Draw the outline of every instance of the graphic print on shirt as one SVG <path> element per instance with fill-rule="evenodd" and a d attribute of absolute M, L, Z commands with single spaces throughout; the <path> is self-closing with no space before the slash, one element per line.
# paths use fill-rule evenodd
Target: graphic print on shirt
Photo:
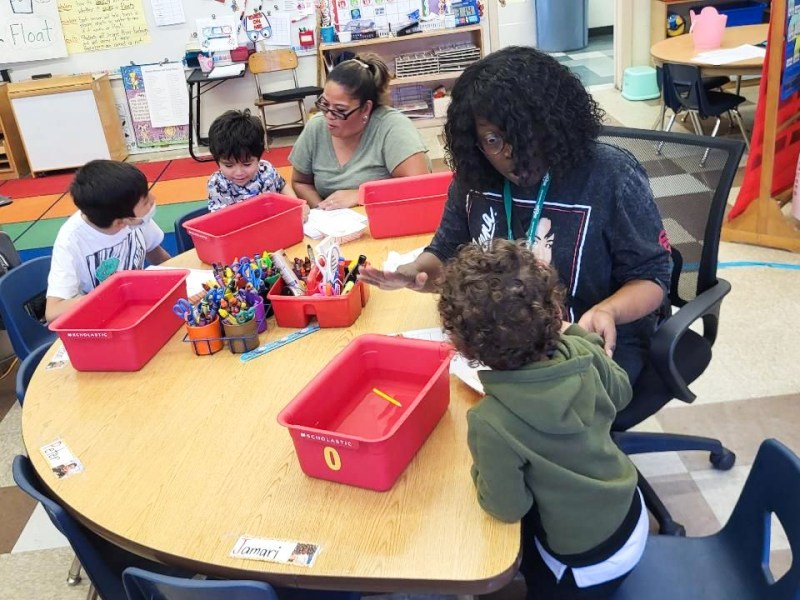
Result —
<path fill-rule="evenodd" d="M 533 249 L 534 254 L 541 260 L 553 265 L 559 273 L 561 281 L 566 285 L 570 295 L 574 295 L 578 287 L 581 273 L 581 262 L 590 221 L 591 207 L 584 205 L 576 205 L 554 202 L 545 202 L 535 237 L 537 242 Z M 500 218 L 494 205 L 502 202 L 502 198 L 499 194 L 484 193 L 485 202 L 467 201 L 469 228 L 473 242 L 486 248 L 493 237 L 507 237 L 505 220 Z M 535 204 L 534 200 L 519 200 L 514 198 L 514 209 L 524 211 L 525 218 L 523 222 L 527 227 Z M 522 236 L 524 232 L 515 231 L 515 235 Z M 496 231 L 499 219 L 501 230 Z M 520 227 L 515 217 L 514 222 Z"/>
<path fill-rule="evenodd" d="M 95 274 L 92 278 L 93 287 L 97 287 L 100 283 L 119 270 L 132 270 L 141 269 L 144 265 L 146 250 L 142 234 L 133 232 L 119 243 L 86 256 L 85 260 L 89 272 Z"/>

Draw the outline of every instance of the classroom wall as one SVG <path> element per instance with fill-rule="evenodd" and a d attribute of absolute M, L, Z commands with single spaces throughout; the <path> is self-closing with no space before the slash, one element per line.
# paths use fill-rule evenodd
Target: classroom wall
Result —
<path fill-rule="evenodd" d="M 613 26 L 614 18 L 614 4 L 615 0 L 588 0 L 588 27 L 592 28 L 609 26 Z"/>

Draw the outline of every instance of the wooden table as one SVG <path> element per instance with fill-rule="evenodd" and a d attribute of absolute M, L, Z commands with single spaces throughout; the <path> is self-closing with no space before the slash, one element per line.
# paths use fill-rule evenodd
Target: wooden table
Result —
<path fill-rule="evenodd" d="M 712 65 L 692 60 L 699 52 L 694 49 L 691 35 L 687 34 L 680 36 L 664 39 L 651 46 L 651 55 L 657 67 L 664 63 L 692 64 L 700 67 L 704 76 L 720 75 L 733 76 L 760 76 L 763 64 L 763 58 L 751 59 L 723 65 Z M 720 49 L 733 48 L 746 44 L 756 44 L 767 40 L 769 24 L 759 24 L 726 28 Z"/>
<path fill-rule="evenodd" d="M 519 524 L 502 524 L 479 509 L 469 471 L 471 460 L 466 441 L 466 411 L 479 397 L 457 379 L 451 378 L 451 407 L 392 490 L 380 493 L 309 478 L 301 472 L 288 431 L 277 424 L 276 415 L 317 372 L 355 336 L 370 332 L 389 333 L 437 325 L 435 296 L 407 291 L 385 292 L 374 288 L 360 319 L 349 329 L 325 329 L 245 364 L 226 350 L 209 357 L 195 357 L 180 332 L 138 373 L 86 373 L 71 368 L 43 370 L 55 348 L 45 357 L 28 387 L 22 417 L 23 439 L 36 470 L 61 503 L 86 526 L 110 540 L 144 556 L 218 577 L 260 579 L 281 585 L 371 591 L 435 591 L 470 594 L 499 589 L 511 580 L 520 560 Z M 321 553 L 311 568 L 230 558 L 229 554 L 240 535 L 322 544 Z M 85 465 L 84 473 L 59 481 L 48 468 L 38 448 L 61 437 Z M 350 255 L 365 254 L 380 265 L 390 248 L 403 253 L 428 243 L 430 235 L 389 240 L 361 239 L 343 247 Z M 193 250 L 171 261 L 180 266 L 202 267 Z M 261 342 L 283 336 L 291 330 L 277 329 L 272 318 Z M 305 255 L 305 242 L 288 251 L 290 257 Z"/>

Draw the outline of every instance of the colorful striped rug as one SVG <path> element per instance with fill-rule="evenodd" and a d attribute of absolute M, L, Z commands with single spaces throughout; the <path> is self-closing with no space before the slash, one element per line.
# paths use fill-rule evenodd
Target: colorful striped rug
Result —
<path fill-rule="evenodd" d="M 23 260 L 51 253 L 56 234 L 63 223 L 76 209 L 68 190 L 74 173 L 66 173 L 24 179 L 0 181 L 0 194 L 13 198 L 13 204 L 0 208 L 0 228 L 11 236 Z M 215 161 L 200 163 L 188 158 L 171 160 L 135 164 L 146 176 L 158 204 L 155 220 L 165 233 L 164 247 L 171 254 L 175 255 L 174 221 L 180 216 L 207 203 L 206 183 L 210 174 L 217 169 Z M 290 147 L 278 147 L 266 152 L 263 158 L 271 162 L 288 181 L 291 176 L 291 167 L 288 158 Z"/>

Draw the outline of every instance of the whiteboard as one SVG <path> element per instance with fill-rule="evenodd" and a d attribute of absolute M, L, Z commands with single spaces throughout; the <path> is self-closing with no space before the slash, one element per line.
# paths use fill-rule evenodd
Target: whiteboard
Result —
<path fill-rule="evenodd" d="M 142 0 L 142 4 L 150 32 L 151 43 L 123 48 L 68 55 L 66 58 L 45 60 L 10 65 L 12 80 L 17 81 L 29 79 L 31 75 L 44 73 L 59 74 L 69 74 L 111 72 L 117 72 L 120 67 L 131 63 L 144 64 L 165 61 L 180 61 L 184 59 L 186 47 L 196 29 L 196 18 L 209 17 L 213 14 L 224 15 L 232 14 L 229 2 L 225 4 L 212 0 L 183 0 L 183 6 L 186 19 L 185 23 L 160 27 L 156 26 L 151 0 Z M 246 39 L 242 33 L 240 40 Z"/>

